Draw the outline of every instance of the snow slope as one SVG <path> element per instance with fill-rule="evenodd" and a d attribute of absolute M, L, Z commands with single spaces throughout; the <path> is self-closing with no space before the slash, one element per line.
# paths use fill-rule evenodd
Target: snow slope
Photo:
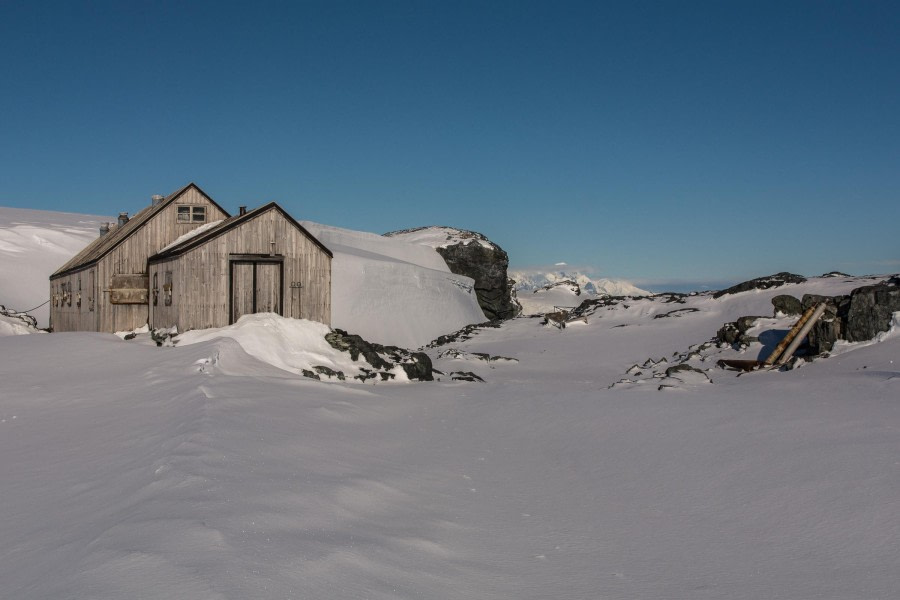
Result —
<path fill-rule="evenodd" d="M 441 382 L 383 386 L 314 382 L 255 359 L 235 339 L 211 338 L 167 349 L 99 333 L 0 337 L 0 483 L 0 583 L 3 596 L 25 600 L 51 598 L 453 598 L 490 599 L 597 598 L 894 598 L 900 566 L 900 437 L 900 335 L 896 332 L 792 371 L 737 374 L 711 368 L 712 383 L 689 383 L 660 392 L 655 385 L 611 386 L 635 363 L 678 353 L 714 334 L 720 324 L 746 314 L 771 314 L 770 298 L 777 293 L 841 293 L 862 283 L 816 279 L 804 284 L 713 299 L 707 295 L 684 298 L 684 304 L 647 299 L 610 306 L 563 330 L 541 326 L 539 319 L 519 318 L 451 345 L 459 353 L 437 358 L 443 348 L 429 350 L 441 370 L 474 370 L 486 383 Z M 515 358 L 487 362 L 474 353 Z"/>
<path fill-rule="evenodd" d="M 49 300 L 49 276 L 80 250 L 99 235 L 99 223 L 113 220 L 106 217 L 56 212 L 0 207 L 0 304 L 21 311 L 28 310 Z M 49 306 L 44 306 L 30 313 L 38 319 L 39 326 L 47 327 L 49 318 Z"/>
<path fill-rule="evenodd" d="M 416 349 L 443 334 L 455 331 L 468 324 L 486 321 L 473 289 L 473 279 L 464 276 L 452 274 L 439 254 L 431 247 L 369 233 L 336 228 L 303 221 L 303 226 L 324 243 L 334 254 L 332 269 L 333 296 L 332 301 L 332 321 L 334 326 L 360 335 L 370 341 Z"/>

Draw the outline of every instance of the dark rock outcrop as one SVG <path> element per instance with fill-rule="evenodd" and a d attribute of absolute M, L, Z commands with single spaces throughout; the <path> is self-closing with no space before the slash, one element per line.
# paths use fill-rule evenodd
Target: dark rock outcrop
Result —
<path fill-rule="evenodd" d="M 900 310 L 900 277 L 896 276 L 882 283 L 856 288 L 848 295 L 830 297 L 808 294 L 803 297 L 802 306 L 804 310 L 821 302 L 826 302 L 826 310 L 823 316 L 813 327 L 809 334 L 810 353 L 816 355 L 830 351 L 838 339 L 853 342 L 870 340 L 890 328 L 893 313 Z"/>
<path fill-rule="evenodd" d="M 788 283 L 802 283 L 807 281 L 805 277 L 787 272 L 782 272 L 775 274 L 762 277 L 747 281 L 717 292 L 713 294 L 713 298 L 719 298 L 728 294 L 735 294 L 752 290 L 763 290 L 782 286 Z"/>
<path fill-rule="evenodd" d="M 498 246 L 488 247 L 472 243 L 466 244 L 459 243 L 436 249 L 443 258 L 452 272 L 456 274 L 462 274 L 475 280 L 475 289 L 480 306 L 487 317 L 492 320 L 501 320 L 515 317 L 518 313 L 516 305 L 512 302 L 511 291 L 507 270 L 509 261 L 507 253 Z"/>
<path fill-rule="evenodd" d="M 486 317 L 491 320 L 503 320 L 513 318 L 519 313 L 521 308 L 515 300 L 514 291 L 514 284 L 507 274 L 509 259 L 507 254 L 503 249 L 480 233 L 447 227 L 424 227 L 386 233 L 385 236 L 398 237 L 433 229 L 439 237 L 447 237 L 434 248 L 442 257 L 452 273 L 467 276 L 474 280 L 474 286 L 478 301 Z"/>
<path fill-rule="evenodd" d="M 779 295 L 774 297 L 771 301 L 774 307 L 775 313 L 781 313 L 785 315 L 800 315 L 803 311 L 800 300 L 793 296 L 789 295 Z"/>
<path fill-rule="evenodd" d="M 326 341 L 334 348 L 341 351 L 349 352 L 352 360 L 357 361 L 360 356 L 376 370 L 383 380 L 393 379 L 394 375 L 387 372 L 396 365 L 401 366 L 411 380 L 433 381 L 431 358 L 427 354 L 420 352 L 413 352 L 394 346 L 386 346 L 366 341 L 360 335 L 350 334 L 340 329 L 336 329 L 325 336 Z M 338 375 L 338 379 L 343 379 L 343 374 L 323 372 L 319 367 L 315 367 L 317 373 L 329 376 Z M 367 372 L 366 378 L 376 378 L 376 373 L 364 369 L 360 369 Z"/>
<path fill-rule="evenodd" d="M 756 320 L 763 317 L 755 316 L 743 316 L 733 322 L 726 323 L 718 330 L 716 339 L 719 343 L 723 343 L 731 345 L 746 345 L 759 340 L 756 337 L 747 335 L 747 331 L 755 324 Z"/>
<path fill-rule="evenodd" d="M 893 313 L 900 310 L 900 277 L 894 277 L 886 283 L 858 288 L 851 292 L 847 318 L 846 339 L 851 342 L 868 340 L 874 338 L 878 334 L 889 330 Z"/>

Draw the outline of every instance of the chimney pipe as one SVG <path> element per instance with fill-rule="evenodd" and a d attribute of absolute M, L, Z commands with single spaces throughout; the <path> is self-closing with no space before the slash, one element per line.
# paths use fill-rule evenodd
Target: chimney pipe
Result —
<path fill-rule="evenodd" d="M 100 236 L 101 237 L 109 233 L 110 229 L 110 223 L 108 222 L 104 222 L 102 223 L 101 223 L 99 228 Z"/>
<path fill-rule="evenodd" d="M 247 207 L 245 206 L 240 206 L 239 209 L 239 215 L 245 215 L 247 212 Z"/>
<path fill-rule="evenodd" d="M 129 217 L 127 212 L 120 212 L 118 218 L 118 224 L 120 227 L 124 225 L 129 221 Z"/>
<path fill-rule="evenodd" d="M 164 201 L 165 197 L 161 195 L 156 194 L 151 196 L 152 206 L 156 206 L 160 204 Z"/>

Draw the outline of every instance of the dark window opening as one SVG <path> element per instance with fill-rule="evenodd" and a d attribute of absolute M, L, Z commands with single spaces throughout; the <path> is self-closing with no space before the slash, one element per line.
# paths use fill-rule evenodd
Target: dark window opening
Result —
<path fill-rule="evenodd" d="M 206 223 L 206 206 L 180 205 L 176 207 L 177 209 L 177 223 Z"/>

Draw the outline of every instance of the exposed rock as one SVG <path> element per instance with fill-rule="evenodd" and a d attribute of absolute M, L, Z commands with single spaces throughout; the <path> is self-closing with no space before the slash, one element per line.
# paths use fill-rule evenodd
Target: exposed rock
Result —
<path fill-rule="evenodd" d="M 320 375 L 324 375 L 329 378 L 336 378 L 341 381 L 345 381 L 346 377 L 344 373 L 340 371 L 336 371 L 326 366 L 313 366 L 313 370 Z M 317 379 L 320 377 L 316 377 Z M 304 372 L 305 375 L 305 369 Z"/>
<path fill-rule="evenodd" d="M 754 325 L 757 319 L 764 318 L 759 316 L 743 316 L 733 322 L 725 323 L 718 331 L 715 339 L 721 344 L 736 345 L 745 345 L 758 341 L 757 337 L 747 335 L 747 331 Z"/>
<path fill-rule="evenodd" d="M 836 271 L 832 271 L 819 276 L 825 278 L 834 278 L 843 277 L 848 278 L 853 276 L 842 272 Z"/>
<path fill-rule="evenodd" d="M 433 226 L 390 232 L 383 235 L 391 237 L 415 237 L 432 245 L 443 258 L 452 273 L 464 275 L 473 279 L 479 304 L 487 317 L 492 320 L 501 320 L 515 317 L 519 312 L 520 308 L 513 298 L 513 287 L 507 273 L 509 258 L 504 250 L 480 233 L 448 227 L 437 227 Z"/>
<path fill-rule="evenodd" d="M 470 372 L 458 371 L 450 372 L 451 380 L 458 380 L 472 382 L 485 382 L 482 378 L 474 373 Z"/>
<path fill-rule="evenodd" d="M 850 296 L 845 295 L 832 297 L 811 294 L 807 294 L 802 297 L 801 307 L 804 312 L 822 302 L 826 302 L 826 309 L 822 316 L 812 327 L 808 335 L 808 354 L 813 356 L 822 354 L 831 350 L 838 339 L 845 339 L 844 332 L 846 325 L 846 320 L 850 305 Z"/>
<path fill-rule="evenodd" d="M 0 315 L 20 320 L 23 324 L 23 325 L 29 329 L 38 329 L 37 325 L 37 321 L 35 317 L 27 313 L 20 312 L 13 309 L 8 308 L 4 305 L 0 305 Z"/>
<path fill-rule="evenodd" d="M 851 292 L 850 303 L 847 316 L 846 339 L 852 342 L 868 340 L 873 338 L 879 333 L 889 330 L 893 313 L 900 310 L 900 278 L 894 277 L 882 284 L 867 286 L 855 289 Z"/>
<path fill-rule="evenodd" d="M 694 367 L 686 363 L 675 365 L 667 368 L 665 372 L 665 377 L 677 377 L 681 374 L 690 373 L 698 373 L 708 380 L 708 376 L 702 370 Z"/>
<path fill-rule="evenodd" d="M 781 313 L 785 315 L 800 315 L 803 311 L 800 300 L 793 296 L 789 295 L 778 295 L 771 300 L 776 314 Z"/>
<path fill-rule="evenodd" d="M 427 347 L 432 348 L 437 347 L 451 343 L 470 339 L 482 329 L 491 328 L 499 328 L 501 323 L 498 321 L 489 321 L 482 323 L 469 325 L 458 331 L 448 334 L 440 336 L 436 339 L 428 344 Z"/>
<path fill-rule="evenodd" d="M 856 288 L 848 295 L 831 297 L 808 294 L 803 297 L 801 306 L 804 310 L 821 302 L 826 302 L 826 310 L 822 318 L 814 325 L 809 334 L 809 352 L 815 356 L 830 351 L 838 339 L 853 342 L 871 340 L 880 333 L 889 330 L 893 313 L 900 310 L 900 277 L 895 276 L 882 283 Z"/>
<path fill-rule="evenodd" d="M 782 286 L 788 283 L 802 283 L 807 281 L 805 277 L 787 272 L 782 272 L 776 274 L 762 277 L 741 283 L 727 289 L 719 291 L 713 294 L 713 298 L 719 298 L 728 294 L 735 294 L 752 290 L 763 290 Z"/>
<path fill-rule="evenodd" d="M 676 309 L 668 312 L 655 315 L 654 319 L 674 317 L 680 317 L 693 312 L 699 312 L 699 309 L 691 307 L 689 308 Z"/>
<path fill-rule="evenodd" d="M 413 352 L 394 346 L 384 346 L 379 344 L 368 342 L 358 335 L 348 333 L 338 328 L 325 335 L 326 342 L 337 350 L 349 352 L 352 360 L 357 361 L 361 355 L 377 372 L 373 372 L 363 369 L 365 376 L 355 376 L 363 381 L 380 375 L 383 381 L 394 378 L 394 374 L 386 372 L 398 365 L 403 368 L 410 380 L 433 381 L 431 359 L 423 352 Z M 340 379 L 341 372 L 332 372 Z M 324 373 L 318 369 L 325 367 L 314 367 L 320 373 Z"/>

